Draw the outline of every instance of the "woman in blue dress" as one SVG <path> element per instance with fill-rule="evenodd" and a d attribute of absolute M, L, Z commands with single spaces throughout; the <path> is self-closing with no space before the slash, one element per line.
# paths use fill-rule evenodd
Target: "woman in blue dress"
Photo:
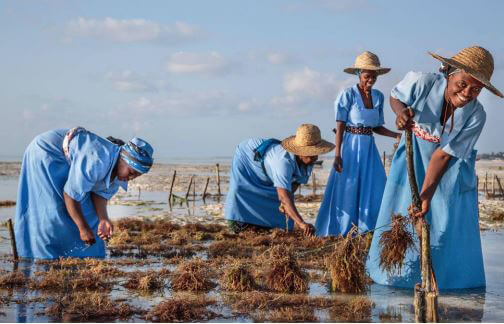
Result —
<path fill-rule="evenodd" d="M 435 58 L 442 62 L 441 74 L 409 72 L 391 91 L 390 104 L 397 116 L 396 124 L 399 129 L 411 128 L 414 134 L 413 139 L 414 164 L 416 177 L 420 192 L 422 211 L 412 211 L 414 217 L 425 217 L 430 226 L 430 239 L 434 272 L 440 289 L 472 288 L 486 286 L 478 219 L 477 187 L 475 169 L 476 152 L 474 147 L 486 121 L 486 113 L 477 98 L 483 86 L 498 96 L 503 96 L 489 81 L 493 72 L 493 59 L 491 53 L 477 46 L 464 49 L 452 58 L 446 58 L 430 53 Z M 407 251 L 401 273 L 388 274 L 379 267 L 379 240 L 382 232 L 388 230 L 392 214 L 408 215 L 408 209 L 411 205 L 411 193 L 406 168 L 405 144 L 403 139 L 396 151 L 386 186 L 367 265 L 370 276 L 376 283 L 401 287 L 413 288 L 415 284 L 421 281 L 418 250 L 414 249 Z"/>
<path fill-rule="evenodd" d="M 373 133 L 400 139 L 400 134 L 389 130 L 383 126 L 384 122 L 383 108 L 384 96 L 380 91 L 372 88 L 378 76 L 387 73 L 391 69 L 380 67 L 379 58 L 374 54 L 367 51 L 356 57 L 354 67 L 345 69 L 345 72 L 358 75 L 359 83 L 342 91 L 338 96 L 335 102 L 336 126 L 336 150 L 334 165 L 328 180 L 324 196 L 316 221 L 316 232 L 317 236 L 346 235 L 353 225 L 357 225 L 360 231 L 366 231 L 374 228 L 379 210 L 386 179 L 385 171 L 375 144 Z"/>
<path fill-rule="evenodd" d="M 98 136 L 80 127 L 70 129 L 60 129 L 47 132 L 37 136 L 29 145 L 24 154 L 19 182 L 15 226 L 17 248 L 20 258 L 55 259 L 61 257 L 92 257 L 103 258 L 105 254 L 104 240 L 112 235 L 113 227 L 108 217 L 106 208 L 107 202 L 118 190 L 120 186 L 126 190 L 127 182 L 148 171 L 153 163 L 153 149 L 148 143 L 139 138 L 133 138 L 129 143 L 120 146 Z"/>
<path fill-rule="evenodd" d="M 238 232 L 249 227 L 276 228 L 286 228 L 286 215 L 289 219 L 287 228 L 292 229 L 294 222 L 307 235 L 313 235 L 313 225 L 305 223 L 294 204 L 294 193 L 298 185 L 307 183 L 313 166 L 319 155 L 331 151 L 335 145 L 322 139 L 319 128 L 310 124 L 303 124 L 297 130 L 296 135 L 285 139 L 281 141 L 273 139 L 250 139 L 239 144 L 232 162 L 229 191 L 227 195 L 225 209 L 225 217 L 234 231 Z"/>

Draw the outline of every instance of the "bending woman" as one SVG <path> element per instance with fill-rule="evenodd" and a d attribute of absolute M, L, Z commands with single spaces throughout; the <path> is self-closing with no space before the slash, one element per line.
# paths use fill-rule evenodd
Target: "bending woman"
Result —
<path fill-rule="evenodd" d="M 336 151 L 334 165 L 327 183 L 323 201 L 316 220 L 316 232 L 317 236 L 346 235 L 353 225 L 359 226 L 360 231 L 366 231 L 375 227 L 386 179 L 385 171 L 375 144 L 373 133 L 400 139 L 400 134 L 389 130 L 383 126 L 384 122 L 383 108 L 384 96 L 380 91 L 372 88 L 376 81 L 378 76 L 387 73 L 391 69 L 380 67 L 380 60 L 375 54 L 366 51 L 356 58 L 354 67 L 345 69 L 345 72 L 358 75 L 359 83 L 342 91 L 338 96 L 335 102 L 336 126 Z"/>
<path fill-rule="evenodd" d="M 105 256 L 104 240 L 112 236 L 113 228 L 106 211 L 107 201 L 117 192 L 120 186 L 127 190 L 127 182 L 150 170 L 153 162 L 153 149 L 148 143 L 138 138 L 134 138 L 127 144 L 120 146 L 87 131 L 82 127 L 71 129 L 60 129 L 47 132 L 37 136 L 29 145 L 24 154 L 19 183 L 15 224 L 15 230 L 19 255 L 24 258 L 51 259 L 62 257 L 94 257 L 101 258 Z M 84 243 L 90 245 L 84 249 Z"/>
<path fill-rule="evenodd" d="M 390 101 L 392 109 L 397 114 L 396 123 L 399 129 L 412 128 L 415 174 L 419 185 L 422 210 L 416 213 L 414 217 L 425 217 L 430 226 L 430 239 L 434 271 L 440 289 L 469 288 L 486 286 L 479 229 L 477 191 L 475 168 L 476 152 L 474 148 L 485 123 L 486 113 L 477 98 L 484 86 L 499 97 L 503 96 L 490 82 L 494 64 L 492 56 L 488 51 L 480 47 L 472 47 L 464 49 L 452 58 L 445 58 L 435 54 L 430 54 L 443 63 L 442 74 L 410 72 L 392 91 Z M 379 240 L 382 232 L 386 230 L 393 214 L 407 215 L 411 202 L 411 193 L 407 174 L 405 145 L 403 139 L 395 154 L 387 182 L 375 232 L 370 250 L 367 266 L 372 279 L 380 284 L 411 288 L 420 280 L 420 263 L 418 251 L 414 249 L 407 252 L 400 274 L 388 274 L 379 268 Z"/>
<path fill-rule="evenodd" d="M 297 130 L 296 135 L 285 139 L 281 141 L 273 139 L 250 139 L 239 144 L 232 162 L 230 184 L 226 200 L 225 216 L 234 232 L 239 232 L 249 227 L 276 228 L 286 228 L 286 220 L 284 213 L 289 217 L 288 226 L 291 230 L 294 222 L 307 235 L 313 235 L 313 225 L 305 223 L 294 204 L 294 193 L 298 185 L 307 183 L 313 166 L 319 155 L 331 151 L 335 145 L 322 139 L 319 128 L 310 124 L 303 124 Z"/>

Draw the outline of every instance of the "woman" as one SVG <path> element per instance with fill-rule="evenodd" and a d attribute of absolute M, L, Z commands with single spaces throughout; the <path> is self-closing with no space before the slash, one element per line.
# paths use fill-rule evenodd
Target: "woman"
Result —
<path fill-rule="evenodd" d="M 30 143 L 24 154 L 19 182 L 18 197 L 15 221 L 15 231 L 19 256 L 24 258 L 51 259 L 62 257 L 94 257 L 101 258 L 105 256 L 104 240 L 112 235 L 113 227 L 108 217 L 106 208 L 107 202 L 118 190 L 120 186 L 126 190 L 128 181 L 148 172 L 153 162 L 153 149 L 148 143 L 138 138 L 133 138 L 128 144 L 120 146 L 87 131 L 83 127 L 49 131 L 38 136 Z"/>
<path fill-rule="evenodd" d="M 468 288 L 485 286 L 485 278 L 478 220 L 478 209 L 474 146 L 485 124 L 486 114 L 477 97 L 484 86 L 499 97 L 503 95 L 489 82 L 493 71 L 493 57 L 486 49 L 477 46 L 464 49 L 452 58 L 446 58 L 430 53 L 435 58 L 443 63 L 442 74 L 411 72 L 392 90 L 390 104 L 397 116 L 396 124 L 399 129 L 412 128 L 415 174 L 420 191 L 421 211 L 412 211 L 414 217 L 425 217 L 430 226 L 430 239 L 434 271 L 440 289 Z M 419 255 L 416 249 L 407 252 L 404 265 L 399 274 L 388 274 L 379 268 L 379 240 L 382 232 L 387 230 L 393 214 L 407 215 L 411 202 L 411 193 L 407 176 L 405 145 L 403 140 L 394 156 L 377 223 L 377 227 L 370 250 L 367 266 L 372 279 L 379 284 L 413 288 L 415 283 L 420 282 Z"/>
<path fill-rule="evenodd" d="M 342 91 L 335 101 L 336 127 L 336 151 L 334 165 L 329 177 L 323 201 L 316 220 L 316 232 L 317 236 L 346 235 L 353 225 L 359 226 L 360 231 L 366 231 L 374 228 L 379 210 L 386 179 L 385 171 L 375 144 L 373 133 L 400 139 L 400 134 L 389 130 L 383 126 L 384 122 L 383 108 L 384 96 L 380 91 L 372 88 L 376 81 L 378 76 L 389 72 L 390 68 L 381 68 L 379 59 L 375 54 L 366 51 L 356 58 L 354 67 L 345 69 L 344 72 L 358 75 L 359 83 Z"/>
<path fill-rule="evenodd" d="M 332 150 L 334 145 L 322 139 L 319 128 L 310 124 L 304 124 L 297 128 L 296 135 L 280 141 L 273 139 L 250 139 L 239 144 L 233 159 L 231 173 L 230 186 L 226 201 L 225 216 L 236 233 L 250 226 L 269 228 L 286 228 L 286 215 L 289 219 L 288 226 L 291 230 L 294 222 L 307 235 L 313 235 L 313 225 L 305 223 L 294 204 L 294 193 L 299 184 L 306 184 L 312 171 L 312 167 L 320 155 Z"/>

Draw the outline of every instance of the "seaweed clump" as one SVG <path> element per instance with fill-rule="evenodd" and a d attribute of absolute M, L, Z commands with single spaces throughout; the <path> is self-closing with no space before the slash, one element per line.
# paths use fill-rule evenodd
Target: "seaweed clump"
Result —
<path fill-rule="evenodd" d="M 116 319 L 125 319 L 133 315 L 142 313 L 142 311 L 124 303 L 120 303 L 110 300 L 108 296 L 95 292 L 80 292 L 62 296 L 52 305 L 45 310 L 45 314 L 50 317 L 58 319 L 66 318 L 66 320 L 77 321 L 97 320 L 106 321 L 110 321 Z"/>
<path fill-rule="evenodd" d="M 195 260 L 186 261 L 180 264 L 177 268 L 176 273 L 172 279 L 172 288 L 177 291 L 207 291 L 215 287 L 214 283 L 208 279 L 209 275 L 208 267 L 206 265 L 201 259 L 193 259 Z"/>
<path fill-rule="evenodd" d="M 192 296 L 178 296 L 180 297 L 171 298 L 162 302 L 155 307 L 146 315 L 145 319 L 154 322 L 192 322 L 196 321 L 200 322 L 209 320 L 214 318 L 218 315 L 206 309 L 206 306 L 216 303 L 214 302 L 216 301 L 202 297 L 195 298 Z"/>
<path fill-rule="evenodd" d="M 388 273 L 392 274 L 396 272 L 400 274 L 406 252 L 414 246 L 414 242 L 412 234 L 407 229 L 407 225 L 409 221 L 407 218 L 400 215 L 392 215 L 392 225 L 390 230 L 382 232 L 379 242 L 380 250 L 380 267 Z"/>
<path fill-rule="evenodd" d="M 4 274 L 0 276 L 0 287 L 5 288 L 19 287 L 23 286 L 28 282 L 28 278 L 21 272 L 17 271 L 13 272 L 11 272 Z"/>
<path fill-rule="evenodd" d="M 139 290 L 143 292 L 148 292 L 161 289 L 164 287 L 164 281 L 162 277 L 158 273 L 154 272 L 146 272 L 136 271 L 138 272 L 133 272 L 129 274 L 129 280 L 123 286 L 127 288 L 133 290 Z"/>
<path fill-rule="evenodd" d="M 308 287 L 307 276 L 305 272 L 301 270 L 294 256 L 292 249 L 284 245 L 277 245 L 269 249 L 265 252 L 268 257 L 268 263 L 271 265 L 266 273 L 266 284 L 268 288 L 276 292 L 287 293 L 303 293 L 307 291 Z"/>
<path fill-rule="evenodd" d="M 234 263 L 225 271 L 221 281 L 222 282 L 222 286 L 225 290 L 234 291 L 238 291 L 240 292 L 253 290 L 256 285 L 255 281 L 253 277 L 244 263 L 238 261 Z"/>
<path fill-rule="evenodd" d="M 341 236 L 339 240 L 335 245 L 334 250 L 326 259 L 326 266 L 331 276 L 331 282 L 333 291 L 339 291 L 345 293 L 359 293 L 365 291 L 368 287 L 370 282 L 365 269 L 365 262 L 367 255 L 365 236 L 357 235 L 358 228 L 354 226 L 343 239 Z"/>
<path fill-rule="evenodd" d="M 354 298 L 347 302 L 337 302 L 334 306 L 329 309 L 329 314 L 332 321 L 337 322 L 371 322 L 371 313 L 374 303 L 367 297 L 362 296 L 354 297 Z"/>

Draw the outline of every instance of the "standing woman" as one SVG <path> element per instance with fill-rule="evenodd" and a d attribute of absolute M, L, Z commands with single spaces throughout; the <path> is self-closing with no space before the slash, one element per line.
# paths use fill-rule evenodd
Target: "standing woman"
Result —
<path fill-rule="evenodd" d="M 393 88 L 390 99 L 391 107 L 397 116 L 396 123 L 399 129 L 412 128 L 414 163 L 416 178 L 421 191 L 420 195 L 422 210 L 412 216 L 425 217 L 430 226 L 430 239 L 434 272 L 440 289 L 485 287 L 485 279 L 478 219 L 477 187 L 475 169 L 476 152 L 474 147 L 486 121 L 486 113 L 477 98 L 484 86 L 499 97 L 504 96 L 489 82 L 494 68 L 493 57 L 485 48 L 474 46 L 462 50 L 450 59 L 429 53 L 436 59 L 442 62 L 441 74 L 409 72 L 402 81 Z M 420 258 L 416 248 L 407 252 L 400 274 L 388 274 L 379 268 L 379 240 L 382 232 L 386 230 L 393 214 L 408 215 L 408 208 L 411 204 L 411 192 L 407 173 L 405 144 L 403 140 L 395 153 L 385 191 L 371 248 L 367 265 L 371 278 L 380 284 L 411 288 L 420 280 Z"/>
<path fill-rule="evenodd" d="M 345 69 L 346 73 L 359 75 L 359 83 L 342 91 L 338 96 L 335 102 L 336 126 L 336 144 L 334 165 L 329 177 L 323 201 L 316 220 L 316 232 L 317 236 L 346 235 L 353 225 L 359 226 L 360 231 L 366 231 L 374 228 L 379 210 L 386 179 L 385 171 L 375 144 L 373 133 L 400 139 L 400 134 L 389 130 L 383 126 L 384 122 L 383 108 L 384 96 L 380 91 L 372 88 L 376 81 L 378 76 L 389 72 L 390 68 L 382 68 L 378 57 L 372 53 L 367 51 L 356 57 L 354 67 Z"/>
<path fill-rule="evenodd" d="M 19 183 L 15 224 L 15 231 L 19 256 L 24 258 L 51 259 L 62 257 L 97 257 L 102 259 L 105 255 L 104 240 L 112 236 L 113 228 L 108 216 L 106 206 L 108 201 L 118 190 L 120 186 L 126 190 L 128 181 L 148 172 L 153 163 L 153 149 L 148 143 L 138 138 L 134 138 L 127 144 L 120 146 L 87 131 L 81 127 L 70 129 L 60 129 L 47 132 L 37 136 L 29 145 L 24 154 Z M 84 249 L 83 242 L 89 245 Z"/>

